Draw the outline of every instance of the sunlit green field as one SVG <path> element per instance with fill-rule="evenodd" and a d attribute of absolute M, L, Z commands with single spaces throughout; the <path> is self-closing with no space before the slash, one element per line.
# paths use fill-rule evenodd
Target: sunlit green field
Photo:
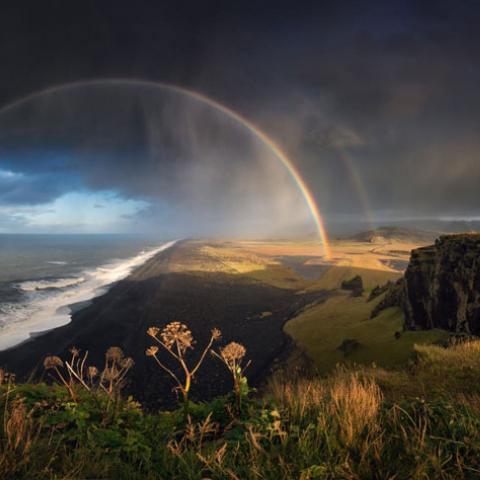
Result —
<path fill-rule="evenodd" d="M 374 364 L 385 367 L 395 367 L 406 363 L 411 356 L 415 344 L 429 344 L 438 342 L 447 338 L 449 334 L 440 330 L 403 332 L 404 314 L 399 308 L 389 308 L 373 319 L 370 318 L 371 310 L 382 300 L 382 296 L 367 303 L 368 296 L 373 286 L 384 284 L 389 280 L 394 281 L 400 277 L 400 273 L 355 267 L 332 266 L 325 273 L 311 288 L 324 288 L 333 291 L 333 296 L 324 303 L 314 306 L 285 324 L 285 330 L 307 354 L 313 361 L 319 372 L 325 373 L 331 370 L 337 363 L 362 364 Z M 350 296 L 350 292 L 343 291 L 339 288 L 342 281 L 355 275 L 360 275 L 364 281 L 365 293 L 360 297 L 354 298 Z M 338 349 L 346 339 L 358 342 L 357 347 L 348 352 Z M 395 338 L 395 332 L 400 332 L 400 338 Z"/>
<path fill-rule="evenodd" d="M 449 336 L 446 332 L 439 330 L 416 332 L 402 332 L 403 317 L 403 313 L 398 308 L 390 308 L 384 311 L 376 318 L 370 319 L 370 312 L 379 299 L 367 303 L 365 297 L 351 298 L 348 293 L 340 293 L 323 303 L 309 309 L 285 325 L 285 331 L 294 338 L 312 360 L 319 371 L 324 373 L 330 370 L 338 363 L 343 362 L 350 363 L 369 364 L 374 363 L 380 366 L 389 367 L 396 366 L 406 362 L 412 354 L 414 343 L 434 343 Z M 338 349 L 345 339 L 352 339 L 358 342 L 359 346 L 347 354 Z M 395 332 L 401 332 L 400 339 L 395 339 Z"/>

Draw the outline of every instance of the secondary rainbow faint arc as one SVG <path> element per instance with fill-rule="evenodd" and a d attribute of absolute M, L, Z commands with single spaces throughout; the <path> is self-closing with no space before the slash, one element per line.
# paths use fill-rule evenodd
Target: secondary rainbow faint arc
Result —
<path fill-rule="evenodd" d="M 250 121 L 235 111 L 213 99 L 193 90 L 167 83 L 133 79 L 102 79 L 74 82 L 53 86 L 30 94 L 6 105 L 0 109 L 1 115 L 35 98 L 65 90 L 86 86 L 119 85 L 137 85 L 164 89 L 183 94 L 207 105 L 221 112 L 240 123 L 266 146 L 285 167 L 295 182 L 307 205 L 315 224 L 324 251 L 324 255 L 328 259 L 331 255 L 328 237 L 320 211 L 313 195 L 306 184 L 301 175 L 287 155 L 270 137 Z"/>

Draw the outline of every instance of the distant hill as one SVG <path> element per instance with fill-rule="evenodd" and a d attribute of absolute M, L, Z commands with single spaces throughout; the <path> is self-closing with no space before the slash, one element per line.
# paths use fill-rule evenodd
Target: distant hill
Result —
<path fill-rule="evenodd" d="M 369 243 L 380 243 L 398 241 L 398 242 L 421 243 L 432 243 L 440 234 L 440 232 L 405 228 L 401 227 L 387 227 L 381 227 L 371 230 L 359 233 L 347 238 L 350 240 Z"/>
<path fill-rule="evenodd" d="M 475 220 L 451 220 L 453 221 L 445 222 L 444 228 L 446 232 L 453 233 L 474 233 L 480 231 L 480 222 Z"/>

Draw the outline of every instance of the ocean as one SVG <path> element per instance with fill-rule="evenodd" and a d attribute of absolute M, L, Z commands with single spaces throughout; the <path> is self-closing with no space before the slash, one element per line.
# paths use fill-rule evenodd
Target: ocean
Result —
<path fill-rule="evenodd" d="M 85 306 L 95 297 L 102 294 L 113 284 L 126 277 L 136 268 L 160 251 L 170 247 L 174 242 L 163 242 L 130 235 L 20 235 L 0 234 L 0 350 L 4 350 L 23 342 L 36 335 L 69 322 L 74 311 Z"/>

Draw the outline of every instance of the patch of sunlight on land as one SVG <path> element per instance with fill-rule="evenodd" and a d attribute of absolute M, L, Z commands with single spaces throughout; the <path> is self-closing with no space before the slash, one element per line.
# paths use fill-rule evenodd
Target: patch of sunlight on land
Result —
<path fill-rule="evenodd" d="M 307 256 L 323 258 L 324 252 L 322 245 L 318 241 L 306 240 L 298 240 L 294 241 L 286 240 L 265 240 L 253 241 L 239 241 L 234 244 L 236 248 L 251 251 L 261 255 L 272 257 L 279 256 Z"/>
<path fill-rule="evenodd" d="M 362 276 L 365 288 L 367 292 L 375 286 L 400 277 L 403 271 L 397 265 L 407 264 L 412 248 L 418 248 L 419 244 L 396 241 L 387 241 L 381 244 L 346 240 L 336 240 L 331 243 L 332 259 L 326 260 L 324 256 L 322 246 L 316 241 L 309 240 L 287 241 L 276 240 L 248 241 L 224 241 L 223 251 L 232 256 L 235 261 L 229 260 L 228 264 L 238 272 L 244 273 L 256 279 L 278 287 L 310 290 L 337 289 L 343 280 L 349 279 L 358 274 Z M 282 262 L 282 258 L 297 258 L 300 267 L 324 267 L 323 271 L 315 278 L 308 280 L 293 268 L 289 268 Z M 218 244 L 213 246 L 209 253 L 220 249 Z"/>
<path fill-rule="evenodd" d="M 398 278 L 401 273 L 400 265 L 407 265 L 411 249 L 420 245 L 396 241 L 386 242 L 382 244 L 347 240 L 336 240 L 331 243 L 332 259 L 325 260 L 322 246 L 315 240 L 227 240 L 188 241 L 170 258 L 168 270 L 172 272 L 213 273 L 224 273 L 244 276 L 282 288 L 301 290 L 337 289 L 342 281 L 358 274 L 362 275 L 366 291 L 390 279 Z M 307 279 L 304 275 L 305 269 L 319 271 Z"/>
<path fill-rule="evenodd" d="M 225 267 L 226 269 L 235 273 L 241 273 L 252 272 L 260 270 L 264 270 L 271 265 L 276 265 L 279 263 L 267 257 L 262 257 L 249 252 L 227 246 L 219 245 L 208 245 L 200 248 L 200 254 L 205 255 Z"/>
<path fill-rule="evenodd" d="M 384 284 L 389 280 L 394 281 L 401 277 L 401 273 L 387 270 L 378 270 L 349 266 L 329 266 L 319 279 L 311 283 L 308 290 L 319 290 L 324 289 L 331 290 L 340 288 L 341 284 L 344 280 L 348 280 L 357 275 L 361 275 L 366 293 L 368 294 L 371 289 L 378 285 Z"/>
<path fill-rule="evenodd" d="M 379 244 L 375 244 L 367 242 L 358 242 L 346 240 L 340 240 L 332 243 L 332 253 L 331 264 L 340 267 L 353 267 L 394 272 L 400 270 L 394 266 L 397 263 L 404 263 L 408 262 L 411 250 L 424 244 L 402 242 L 394 240 Z"/>
<path fill-rule="evenodd" d="M 416 332 L 402 332 L 400 339 L 395 338 L 395 332 L 402 331 L 403 321 L 403 312 L 397 308 L 391 308 L 384 311 L 376 318 L 370 320 L 370 313 L 373 307 L 379 302 L 380 298 L 367 303 L 365 297 L 352 298 L 349 294 L 342 292 L 321 304 L 314 306 L 288 322 L 285 326 L 285 331 L 295 339 L 313 361 L 320 372 L 325 373 L 330 370 L 338 363 L 349 363 L 368 364 L 375 363 L 380 366 L 391 367 L 405 363 L 411 355 L 415 343 L 432 343 L 447 338 L 449 333 L 439 330 Z M 346 354 L 338 349 L 342 342 L 348 339 L 354 340 L 360 344 L 350 352 Z"/>
<path fill-rule="evenodd" d="M 326 259 L 321 244 L 317 241 L 309 240 L 287 241 L 241 241 L 233 242 L 233 248 L 254 252 L 259 255 L 272 256 L 297 256 L 312 257 L 305 261 L 305 265 L 328 265 L 342 267 L 350 267 L 393 272 L 397 272 L 402 269 L 396 268 L 395 264 L 408 262 L 411 250 L 425 244 L 402 241 L 393 239 L 378 243 L 363 242 L 348 240 L 334 240 L 330 242 L 331 259 Z"/>
<path fill-rule="evenodd" d="M 180 247 L 171 257 L 169 261 L 169 272 L 195 272 L 241 274 L 265 269 L 269 266 L 278 263 L 267 257 L 262 257 L 247 251 L 241 251 L 231 248 L 228 243 L 218 242 L 211 242 L 189 241 L 183 243 Z"/>
<path fill-rule="evenodd" d="M 297 290 L 302 290 L 308 287 L 312 282 L 306 280 L 291 268 L 283 264 L 276 258 L 259 253 L 243 247 L 240 242 L 226 241 L 187 241 L 182 244 L 171 256 L 168 262 L 168 272 L 181 273 L 189 273 L 197 275 L 221 273 L 247 278 L 254 281 L 260 281 L 276 287 Z"/>

